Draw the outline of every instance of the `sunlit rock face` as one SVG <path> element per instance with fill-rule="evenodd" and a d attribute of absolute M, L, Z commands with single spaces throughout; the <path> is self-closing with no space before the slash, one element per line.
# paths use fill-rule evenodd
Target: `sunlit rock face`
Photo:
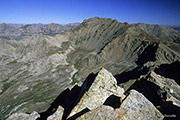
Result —
<path fill-rule="evenodd" d="M 62 120 L 63 113 L 64 111 L 63 107 L 59 106 L 55 113 L 47 118 L 47 120 Z"/>
<path fill-rule="evenodd" d="M 131 90 L 130 93 L 121 105 L 120 110 L 119 112 L 124 111 L 126 113 L 124 116 L 122 115 L 121 119 L 127 120 L 126 119 L 132 120 L 135 119 L 142 120 L 140 119 L 153 120 L 151 119 L 156 120 L 162 120 L 164 118 L 162 114 L 157 110 L 153 104 L 140 93 L 134 90 Z"/>
<path fill-rule="evenodd" d="M 86 108 L 88 108 L 90 110 L 96 109 L 98 107 L 102 105 L 109 96 L 114 95 L 119 96 L 117 97 L 122 97 L 122 96 L 124 92 L 123 88 L 117 86 L 117 82 L 116 80 L 111 73 L 106 70 L 107 69 L 102 68 L 99 72 L 97 76 L 89 89 L 83 96 L 80 100 L 79 102 L 73 109 L 69 116 L 70 117 L 83 110 Z"/>

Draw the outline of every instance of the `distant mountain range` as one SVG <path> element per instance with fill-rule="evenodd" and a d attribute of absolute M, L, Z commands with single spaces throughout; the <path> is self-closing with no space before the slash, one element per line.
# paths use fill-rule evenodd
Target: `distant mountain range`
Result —
<path fill-rule="evenodd" d="M 180 30 L 180 25 L 166 25 L 169 27 L 175 30 Z"/>
<path fill-rule="evenodd" d="M 72 23 L 63 25 L 54 23 L 48 24 L 7 24 L 3 23 L 1 24 L 0 25 L 0 38 L 4 38 L 10 40 L 14 40 L 12 39 L 16 40 L 21 39 L 26 36 L 29 36 L 33 34 L 42 34 L 53 35 L 62 33 L 70 30 L 74 28 L 81 23 Z"/>
<path fill-rule="evenodd" d="M 71 23 L 63 25 L 54 23 L 48 24 L 13 24 L 8 24 L 4 23 L 0 24 L 0 38 L 5 38 L 10 40 L 14 39 L 17 40 L 22 38 L 26 36 L 28 36 L 34 34 L 45 34 L 50 35 L 59 34 L 70 30 L 71 29 L 72 29 L 79 25 L 81 23 L 75 22 L 77 23 Z M 161 36 L 161 39 L 163 36 L 165 40 L 167 38 L 166 35 L 169 34 L 170 34 L 171 29 L 168 29 L 171 28 L 175 30 L 180 30 L 180 26 L 176 25 L 166 25 L 163 29 L 163 26 L 157 25 L 153 25 L 141 23 L 136 23 L 138 24 L 133 24 L 136 26 L 146 31 L 147 32 L 156 36 Z M 166 30 L 166 31 L 170 33 L 165 34 L 167 33 L 165 33 L 165 28 L 169 30 Z M 162 30 L 164 30 L 164 32 L 159 32 Z M 174 35 L 175 38 L 178 35 Z M 168 26 L 169 28 L 167 28 Z M 155 30 L 157 31 L 154 31 Z M 172 39 L 173 41 L 173 38 Z"/>

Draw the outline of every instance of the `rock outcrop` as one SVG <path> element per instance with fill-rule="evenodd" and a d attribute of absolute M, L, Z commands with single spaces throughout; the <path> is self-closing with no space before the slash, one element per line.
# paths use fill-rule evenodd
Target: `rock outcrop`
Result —
<path fill-rule="evenodd" d="M 135 120 L 133 119 L 140 120 L 162 120 L 164 117 L 155 107 L 152 103 L 148 100 L 140 93 L 134 90 L 131 90 L 129 95 L 125 99 L 121 105 L 120 108 L 115 109 L 110 106 L 104 106 L 106 105 L 101 106 L 96 109 L 89 112 L 88 112 L 77 119 L 78 120 L 86 120 L 90 119 L 99 120 Z"/>
<path fill-rule="evenodd" d="M 62 120 L 62 118 L 64 111 L 63 107 L 59 106 L 55 113 L 47 118 L 47 120 Z"/>
<path fill-rule="evenodd" d="M 143 119 L 150 120 L 162 120 L 164 118 L 162 114 L 154 107 L 154 105 L 141 94 L 134 90 L 131 90 L 129 95 L 127 97 L 123 102 L 121 105 L 120 110 L 120 114 L 121 112 L 121 111 L 125 111 L 126 114 L 123 116 L 122 114 L 122 119 L 126 120 L 127 119 L 131 120 L 135 119 L 139 119 L 139 120 Z"/>
<path fill-rule="evenodd" d="M 71 117 L 76 114 L 80 112 L 86 108 L 90 109 L 88 110 L 93 110 L 102 105 L 109 96 L 114 95 L 120 97 L 122 97 L 124 92 L 123 88 L 117 86 L 117 82 L 115 78 L 112 75 L 112 74 L 103 68 L 99 71 L 99 72 L 97 76 L 91 86 L 87 92 L 85 92 L 83 96 L 78 103 L 73 109 L 70 114 L 69 117 Z"/>

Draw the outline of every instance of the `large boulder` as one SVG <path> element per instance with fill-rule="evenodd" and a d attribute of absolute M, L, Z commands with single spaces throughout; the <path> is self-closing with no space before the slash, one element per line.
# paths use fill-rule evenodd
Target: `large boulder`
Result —
<path fill-rule="evenodd" d="M 145 98 L 145 96 L 138 92 L 134 90 L 131 90 L 129 95 L 128 96 L 121 105 L 119 111 L 121 114 L 121 111 L 125 111 L 125 113 L 127 113 L 120 117 L 122 118 L 121 119 L 127 120 L 125 119 L 131 120 L 135 120 L 133 119 L 140 120 L 160 120 L 164 118 L 163 116 L 155 107 L 149 100 Z"/>
<path fill-rule="evenodd" d="M 120 97 L 122 97 L 124 92 L 124 89 L 118 86 L 117 87 L 117 82 L 116 80 L 111 73 L 106 70 L 107 69 L 102 68 L 99 72 L 94 81 L 87 92 L 85 92 L 85 93 L 76 106 L 74 107 L 69 116 L 70 117 L 78 113 L 87 108 L 90 110 L 93 110 L 101 106 L 106 100 L 109 96 L 114 95 Z"/>

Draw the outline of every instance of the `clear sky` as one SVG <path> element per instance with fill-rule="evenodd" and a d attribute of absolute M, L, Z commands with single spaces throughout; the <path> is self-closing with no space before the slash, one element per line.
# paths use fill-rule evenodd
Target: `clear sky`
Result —
<path fill-rule="evenodd" d="M 172 25 L 173 24 L 180 25 L 180 0 L 0 0 L 0 23 L 30 23 L 58 23 L 62 24 L 76 22 L 81 22 L 86 19 L 97 16 L 100 17 L 111 18 L 116 19 L 121 22 L 136 23 L 140 22 L 154 24 Z"/>

